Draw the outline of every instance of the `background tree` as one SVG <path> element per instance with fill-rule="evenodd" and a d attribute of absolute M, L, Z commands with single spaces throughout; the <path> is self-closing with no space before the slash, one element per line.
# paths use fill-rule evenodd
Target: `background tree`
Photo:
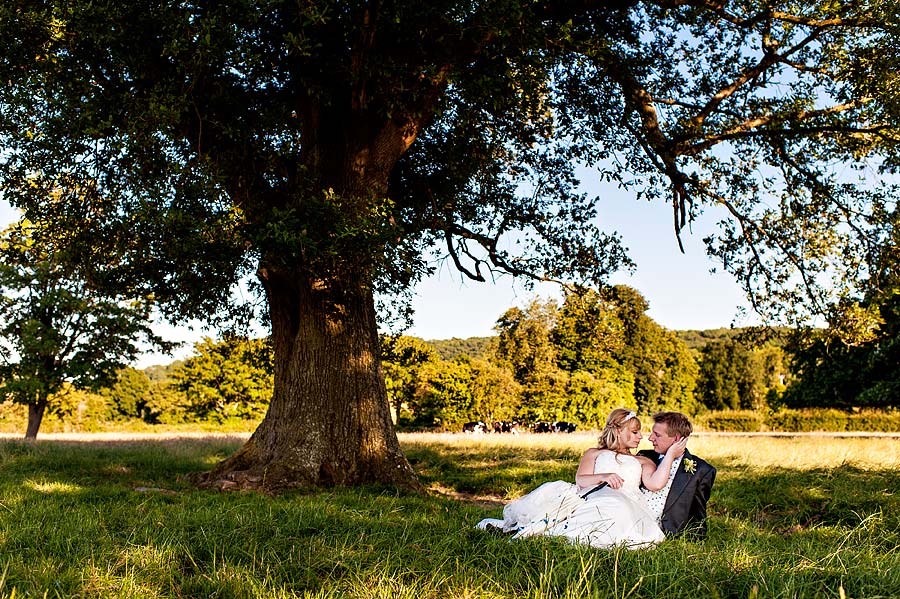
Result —
<path fill-rule="evenodd" d="M 35 234 L 39 227 L 26 221 L 21 221 L 4 231 L 0 239 L 0 370 L 0 396 L 28 406 L 28 423 L 25 435 L 29 440 L 36 437 L 50 397 L 62 391 L 67 383 L 78 389 L 96 389 L 114 382 L 118 371 L 142 352 L 139 342 L 168 347 L 149 327 L 150 303 L 101 295 L 85 281 L 71 275 L 66 269 L 64 256 L 53 247 L 37 243 Z"/>
<path fill-rule="evenodd" d="M 423 365 L 438 359 L 437 351 L 429 344 L 417 338 L 406 336 L 381 336 L 381 356 L 384 372 L 386 389 L 389 400 L 393 406 L 395 423 L 401 424 L 401 416 L 405 413 L 409 415 L 410 406 L 414 399 L 420 370 Z"/>
<path fill-rule="evenodd" d="M 616 363 L 616 355 L 620 354 L 624 343 L 623 324 L 613 308 L 601 299 L 600 294 L 596 290 L 580 288 L 567 293 L 563 305 L 556 318 L 551 335 L 557 354 L 557 361 L 561 369 L 571 372 L 578 370 L 597 372 Z"/>
<path fill-rule="evenodd" d="M 462 339 L 458 338 L 454 338 L 442 340 L 428 340 L 427 343 L 435 349 L 441 359 L 448 360 L 452 360 L 464 356 L 475 359 L 476 358 L 490 359 L 495 353 L 497 337 L 493 336 L 488 337 L 473 337 Z"/>
<path fill-rule="evenodd" d="M 176 388 L 173 375 L 183 364 L 184 360 L 177 360 L 165 365 L 156 365 L 148 367 L 143 371 L 150 381 L 149 393 L 144 408 L 144 417 L 147 422 L 153 424 L 173 424 L 186 422 L 192 420 L 187 399 L 184 394 Z"/>
<path fill-rule="evenodd" d="M 144 419 L 146 404 L 151 392 L 151 383 L 149 377 L 142 371 L 131 367 L 127 367 L 117 371 L 115 380 L 111 386 L 100 389 L 98 393 L 109 401 L 109 409 L 106 417 L 111 420 L 138 419 Z"/>
<path fill-rule="evenodd" d="M 790 356 L 794 378 L 781 399 L 789 407 L 835 407 L 845 409 L 856 407 L 895 407 L 900 405 L 900 370 L 896 367 L 900 360 L 900 208 L 895 208 L 891 214 L 884 216 L 890 224 L 890 234 L 886 242 L 877 248 L 877 268 L 871 269 L 867 283 L 868 291 L 858 299 L 848 298 L 832 307 L 827 328 L 819 330 L 799 330 L 790 337 L 786 348 Z"/>
<path fill-rule="evenodd" d="M 557 355 L 557 362 L 560 368 L 570 374 L 566 391 L 567 403 L 564 414 L 558 417 L 587 426 L 601 426 L 610 410 L 616 407 L 638 408 L 635 398 L 635 377 L 633 372 L 619 360 L 626 343 L 624 325 L 615 308 L 602 294 L 593 289 L 577 288 L 568 292 L 555 321 L 551 336 Z"/>
<path fill-rule="evenodd" d="M 255 269 L 266 301 L 276 359 L 274 394 L 268 415 L 242 450 L 204 479 L 211 485 L 232 481 L 247 485 L 353 484 L 370 480 L 415 485 L 392 428 L 379 361 L 374 290 L 397 293 L 430 271 L 429 258 L 442 255 L 475 281 L 501 273 L 598 285 L 627 261 L 617 235 L 598 231 L 594 199 L 581 193 L 575 173 L 581 164 L 598 168 L 597 177 L 673 208 L 677 231 L 704 210 L 725 212 L 719 232 L 709 238 L 710 249 L 747 289 L 754 307 L 796 317 L 826 310 L 831 300 L 816 281 L 836 281 L 835 293 L 851 293 L 882 237 L 878 208 L 892 201 L 869 175 L 864 186 L 845 181 L 848 165 L 872 156 L 875 167 L 896 168 L 897 118 L 896 75 L 896 4 L 892 1 L 799 4 L 653 0 L 618 2 L 368 2 L 169 2 L 114 3 L 8 0 L 0 8 L 0 136 L 0 179 L 8 198 L 35 219 L 53 223 L 83 250 L 70 261 L 99 280 L 137 295 L 153 292 L 172 318 L 205 317 L 222 309 L 241 276 Z"/>
<path fill-rule="evenodd" d="M 189 411 L 197 417 L 222 420 L 230 418 L 252 419 L 263 415 L 272 393 L 272 362 L 271 345 L 268 339 L 252 339 L 236 336 L 226 336 L 222 341 L 215 341 L 208 338 L 195 345 L 195 355 L 188 358 L 172 373 L 175 388 L 185 394 Z"/>
<path fill-rule="evenodd" d="M 740 343 L 731 340 L 727 341 L 717 341 L 709 343 L 700 350 L 697 392 L 700 399 L 706 407 L 713 410 L 740 409 L 748 406 L 746 394 L 749 386 L 749 354 Z"/>
<path fill-rule="evenodd" d="M 559 368 L 557 349 L 551 337 L 560 309 L 555 301 L 534 299 L 523 309 L 514 306 L 499 317 L 494 328 L 498 335 L 495 357 L 497 364 L 511 371 L 516 382 L 521 385 L 521 404 L 518 414 L 519 418 L 526 422 L 563 419 L 567 408 L 566 388 L 569 380 L 568 373 Z"/>
<path fill-rule="evenodd" d="M 564 412 L 554 419 L 570 421 L 584 427 L 602 429 L 611 410 L 617 407 L 624 407 L 637 410 L 638 406 L 634 394 L 634 376 L 628 369 L 620 365 L 612 365 L 597 371 L 578 370 L 570 374 L 567 382 L 565 395 L 566 401 Z"/>
<path fill-rule="evenodd" d="M 662 327 L 644 313 L 650 306 L 637 290 L 623 285 L 618 285 L 609 290 L 610 300 L 622 325 L 623 342 L 615 358 L 632 373 L 634 378 L 634 394 L 638 408 L 647 413 L 663 410 L 676 410 L 691 414 L 696 412 L 697 406 L 694 394 L 698 366 L 686 346 L 673 332 Z"/>
<path fill-rule="evenodd" d="M 414 416 L 413 424 L 417 426 L 434 427 L 449 431 L 460 430 L 464 423 L 477 419 L 475 397 L 471 386 L 472 378 L 471 367 L 467 361 L 435 361 L 425 363 L 419 371 L 416 390 L 411 407 Z"/>
<path fill-rule="evenodd" d="M 480 358 L 475 358 L 468 361 L 472 374 L 470 386 L 474 402 L 474 412 L 478 418 L 488 423 L 499 421 L 512 421 L 519 418 L 522 400 L 522 386 L 516 381 L 512 372 L 507 368 L 499 366 L 488 360 Z"/>
<path fill-rule="evenodd" d="M 551 333 L 557 316 L 558 308 L 555 301 L 549 300 L 545 302 L 535 299 L 524 310 L 517 307 L 510 308 L 497 320 L 494 329 L 499 334 L 494 358 L 498 363 L 511 369 L 516 381 L 525 386 L 545 379 L 551 373 L 556 370 L 557 354 L 551 338 Z"/>

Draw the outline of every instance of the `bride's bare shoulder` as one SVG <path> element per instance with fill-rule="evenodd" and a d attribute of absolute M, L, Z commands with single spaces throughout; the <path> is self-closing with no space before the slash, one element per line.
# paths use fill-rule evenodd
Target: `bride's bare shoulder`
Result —
<path fill-rule="evenodd" d="M 614 451 L 604 448 L 598 448 L 594 447 L 587 450 L 583 455 L 583 459 L 599 459 L 603 458 L 605 459 L 613 457 L 617 455 Z"/>
<path fill-rule="evenodd" d="M 596 447 L 593 447 L 588 449 L 584 452 L 582 457 L 584 458 L 597 456 L 602 450 Z"/>

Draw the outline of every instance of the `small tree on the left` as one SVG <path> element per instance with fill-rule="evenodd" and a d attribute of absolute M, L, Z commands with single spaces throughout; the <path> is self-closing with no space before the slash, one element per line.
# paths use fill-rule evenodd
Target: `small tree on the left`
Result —
<path fill-rule="evenodd" d="M 64 248 L 51 242 L 36 242 L 38 225 L 22 220 L 0 233 L 0 398 L 29 406 L 25 439 L 35 439 L 51 396 L 63 390 L 68 382 L 74 388 L 94 390 L 116 381 L 116 372 L 141 353 L 140 342 L 166 350 L 172 346 L 153 333 L 150 327 L 151 300 L 104 296 L 96 292 L 86 280 L 61 267 Z"/>

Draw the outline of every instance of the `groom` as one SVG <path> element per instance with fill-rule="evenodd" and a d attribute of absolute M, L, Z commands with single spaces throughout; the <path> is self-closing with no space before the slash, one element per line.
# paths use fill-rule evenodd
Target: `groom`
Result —
<path fill-rule="evenodd" d="M 652 510 L 659 515 L 659 523 L 665 534 L 669 535 L 686 533 L 695 535 L 700 538 L 705 538 L 707 533 L 707 504 L 716 474 L 716 469 L 706 462 L 685 450 L 683 456 L 676 459 L 672 466 L 667 486 L 656 492 L 645 491 L 645 496 Z M 688 437 L 692 432 L 692 426 L 686 415 L 676 412 L 661 412 L 653 415 L 654 422 L 649 439 L 653 446 L 653 450 L 643 450 L 638 453 L 658 463 L 671 445 L 681 438 Z"/>

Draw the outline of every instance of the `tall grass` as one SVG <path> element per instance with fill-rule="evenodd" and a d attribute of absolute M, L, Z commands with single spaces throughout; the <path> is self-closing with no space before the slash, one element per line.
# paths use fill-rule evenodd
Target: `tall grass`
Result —
<path fill-rule="evenodd" d="M 710 538 L 702 543 L 675 538 L 650 551 L 601 551 L 566 544 L 558 539 L 533 539 L 517 542 L 472 528 L 481 517 L 500 515 L 501 501 L 520 495 L 541 482 L 557 478 L 570 479 L 582 450 L 594 442 L 593 435 L 462 436 L 458 435 L 401 435 L 401 442 L 422 480 L 435 491 L 422 497 L 376 487 L 288 493 L 280 496 L 199 491 L 179 481 L 180 474 L 206 468 L 238 447 L 241 437 L 130 442 L 0 442 L 0 597 L 366 597 L 401 598 L 764 597 L 900 597 L 898 474 L 894 467 L 900 443 L 893 439 L 763 439 L 702 437 L 692 440 L 690 449 L 720 469 L 710 504 Z"/>

